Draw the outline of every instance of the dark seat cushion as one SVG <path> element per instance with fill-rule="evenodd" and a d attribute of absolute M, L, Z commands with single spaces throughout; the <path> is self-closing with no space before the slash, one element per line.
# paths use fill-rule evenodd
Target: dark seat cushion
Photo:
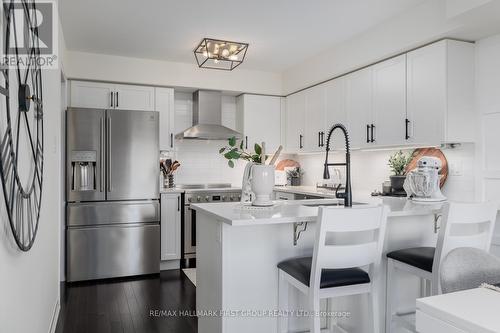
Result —
<path fill-rule="evenodd" d="M 327 288 L 351 285 L 369 283 L 370 279 L 368 273 L 359 268 L 349 268 L 345 269 L 322 269 L 320 288 Z M 294 258 L 283 261 L 278 264 L 278 268 L 282 270 L 309 287 L 312 262 L 312 257 L 301 257 L 299 258 Z"/>
<path fill-rule="evenodd" d="M 417 247 L 413 248 L 410 248 L 394 251 L 387 253 L 387 257 L 427 271 L 432 273 L 432 269 L 435 251 L 435 247 Z"/>

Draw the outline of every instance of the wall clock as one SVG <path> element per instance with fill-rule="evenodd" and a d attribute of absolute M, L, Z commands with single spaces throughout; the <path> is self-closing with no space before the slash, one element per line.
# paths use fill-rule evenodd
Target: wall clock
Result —
<path fill-rule="evenodd" d="M 18 247 L 23 251 L 27 251 L 33 246 L 38 228 L 42 196 L 43 172 L 43 150 L 44 146 L 43 133 L 42 73 L 37 60 L 40 55 L 40 42 L 38 36 L 38 24 L 34 1 L 12 1 L 3 0 L 3 21 L 2 46 L 8 62 L 2 64 L 0 78 L 0 174 L 5 204 L 5 209 L 13 236 Z"/>

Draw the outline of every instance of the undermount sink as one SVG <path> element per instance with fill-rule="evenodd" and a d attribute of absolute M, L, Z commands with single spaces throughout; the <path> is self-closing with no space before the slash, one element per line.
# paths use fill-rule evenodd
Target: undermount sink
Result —
<path fill-rule="evenodd" d="M 344 202 L 342 201 L 338 201 L 340 202 L 328 203 L 306 203 L 300 204 L 303 206 L 312 207 L 331 206 L 344 206 Z M 353 202 L 352 205 L 362 205 L 365 203 Z"/>

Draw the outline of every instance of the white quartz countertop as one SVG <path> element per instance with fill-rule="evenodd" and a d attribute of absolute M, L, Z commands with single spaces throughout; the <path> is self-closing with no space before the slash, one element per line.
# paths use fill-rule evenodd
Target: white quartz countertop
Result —
<path fill-rule="evenodd" d="M 291 200 L 275 201 L 275 205 L 271 207 L 255 207 L 232 202 L 218 203 L 214 203 L 192 204 L 191 207 L 197 211 L 210 215 L 218 220 L 233 226 L 243 226 L 303 222 L 315 222 L 318 214 L 318 206 L 310 206 L 313 205 L 331 205 L 342 201 L 338 199 L 311 199 L 309 200 Z M 441 207 L 443 203 L 425 204 L 415 203 L 404 198 L 370 198 L 372 197 L 359 200 L 352 200 L 356 203 L 373 204 L 382 203 L 390 207 L 389 217 L 415 216 L 422 215 L 429 215 L 437 213 Z"/>
<path fill-rule="evenodd" d="M 328 198 L 335 198 L 335 191 L 333 190 L 323 189 L 319 189 L 315 186 L 275 186 L 273 191 L 291 193 L 297 194 L 310 195 Z"/>

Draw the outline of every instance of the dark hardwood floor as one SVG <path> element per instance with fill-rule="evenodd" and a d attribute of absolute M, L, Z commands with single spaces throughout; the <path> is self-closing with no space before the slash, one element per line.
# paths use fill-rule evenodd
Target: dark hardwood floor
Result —
<path fill-rule="evenodd" d="M 179 315 L 178 311 L 187 311 L 194 314 L 196 289 L 181 270 L 162 271 L 161 274 L 131 279 L 118 279 L 68 284 L 64 285 L 61 295 L 61 308 L 57 326 L 56 333 L 161 333 L 197 333 L 197 320 L 195 316 L 185 316 Z M 157 316 L 152 316 L 150 312 L 156 310 L 164 312 L 157 312 Z"/>

